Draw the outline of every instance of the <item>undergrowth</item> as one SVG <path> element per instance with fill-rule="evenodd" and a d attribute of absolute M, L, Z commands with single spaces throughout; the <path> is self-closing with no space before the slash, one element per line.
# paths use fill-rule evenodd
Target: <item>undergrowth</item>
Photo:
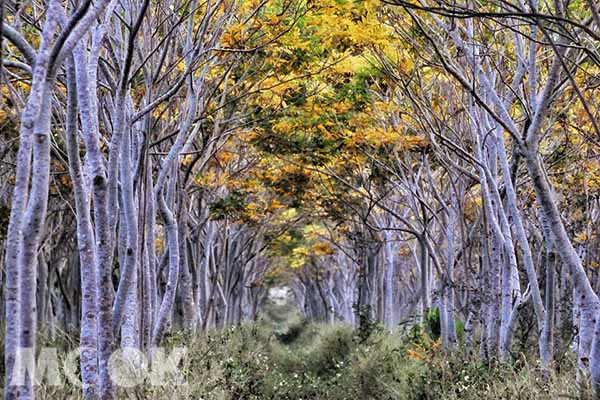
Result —
<path fill-rule="evenodd" d="M 139 385 L 133 388 L 120 390 L 119 398 L 146 399 L 263 400 L 344 400 L 348 399 L 369 400 L 427 400 L 550 399 L 588 398 L 588 394 L 578 392 L 575 382 L 575 374 L 572 360 L 567 357 L 554 376 L 548 377 L 534 361 L 536 355 L 516 354 L 514 362 L 509 365 L 490 365 L 458 351 L 453 355 L 444 354 L 437 340 L 432 339 L 427 330 L 415 326 L 408 332 L 389 332 L 375 326 L 367 337 L 347 326 L 307 324 L 291 307 L 270 305 L 258 323 L 212 332 L 203 337 L 170 336 L 167 346 L 176 347 L 187 346 L 188 352 L 179 367 L 185 378 L 185 384 L 177 385 L 167 380 L 162 386 Z M 77 398 L 78 389 L 73 387 L 46 387 L 42 384 L 39 388 L 40 399 Z M 60 345 L 72 345 L 62 337 Z"/>

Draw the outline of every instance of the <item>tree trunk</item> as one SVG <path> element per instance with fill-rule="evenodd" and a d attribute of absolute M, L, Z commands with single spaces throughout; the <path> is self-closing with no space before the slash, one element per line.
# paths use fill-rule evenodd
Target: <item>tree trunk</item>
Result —
<path fill-rule="evenodd" d="M 600 305 L 598 297 L 593 291 L 580 259 L 575 250 L 568 236 L 562 221 L 555 197 L 544 173 L 544 169 L 538 158 L 537 151 L 523 150 L 526 166 L 534 187 L 538 203 L 550 227 L 553 238 L 554 249 L 565 264 L 569 265 L 573 282 L 574 289 L 579 297 L 580 318 L 579 323 L 578 365 L 581 371 L 587 371 L 591 361 L 594 386 L 600 381 L 600 351 L 598 339 L 600 339 L 600 327 L 597 323 L 597 316 Z M 594 352 L 590 354 L 592 350 L 592 341 L 594 341 Z"/>
<path fill-rule="evenodd" d="M 66 135 L 69 166 L 75 197 L 77 228 L 77 240 L 79 252 L 81 288 L 82 297 L 81 314 L 80 343 L 81 350 L 80 361 L 84 399 L 96 399 L 98 394 L 97 324 L 96 273 L 96 258 L 94 234 L 91 221 L 89 195 L 86 189 L 79 154 L 79 143 L 77 127 L 77 93 L 75 67 L 72 59 L 67 62 L 68 80 L 67 130 Z"/>
<path fill-rule="evenodd" d="M 385 259 L 386 261 L 384 293 L 384 311 L 385 325 L 388 327 L 392 327 L 394 323 L 394 312 L 393 291 L 394 287 L 393 283 L 394 269 L 394 248 L 390 231 L 385 231 Z"/>

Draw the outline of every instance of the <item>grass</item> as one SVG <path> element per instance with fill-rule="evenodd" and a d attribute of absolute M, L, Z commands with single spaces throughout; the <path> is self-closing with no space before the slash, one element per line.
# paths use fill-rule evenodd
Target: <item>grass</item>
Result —
<path fill-rule="evenodd" d="M 188 346 L 188 353 L 180 366 L 187 384 L 178 386 L 167 378 L 163 386 L 140 385 L 120 392 L 119 398 L 148 399 L 263 400 L 392 400 L 460 399 L 465 400 L 511 399 L 562 399 L 591 398 L 587 392 L 578 393 L 572 359 L 568 356 L 561 366 L 560 371 L 549 378 L 533 360 L 536 355 L 519 354 L 511 365 L 490 365 L 459 353 L 450 356 L 443 353 L 438 342 L 417 328 L 408 333 L 391 333 L 376 328 L 366 341 L 358 338 L 356 332 L 347 326 L 316 325 L 306 323 L 292 307 L 269 305 L 260 322 L 210 333 L 206 336 L 191 338 L 176 335 L 169 338 L 168 345 L 173 347 Z M 78 398 L 78 389 L 70 386 L 48 387 L 41 385 L 39 389 L 40 399 Z M 67 345 L 68 341 L 62 338 L 60 345 Z"/>

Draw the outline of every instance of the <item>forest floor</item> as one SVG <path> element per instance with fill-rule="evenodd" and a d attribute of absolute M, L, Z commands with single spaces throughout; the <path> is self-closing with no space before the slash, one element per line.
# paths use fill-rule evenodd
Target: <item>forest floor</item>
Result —
<path fill-rule="evenodd" d="M 167 339 L 170 347 L 187 349 L 178 368 L 183 384 L 176 384 L 167 376 L 159 385 L 153 385 L 148 381 L 131 389 L 119 389 L 119 399 L 155 399 L 236 400 L 240 399 L 307 400 L 337 400 L 354 399 L 375 400 L 478 399 L 563 399 L 588 398 L 577 393 L 572 362 L 563 362 L 559 372 L 550 379 L 546 379 L 540 368 L 528 360 L 536 358 L 521 354 L 512 365 L 496 365 L 492 367 L 472 357 L 443 354 L 438 341 L 431 339 L 429 334 L 417 327 L 401 332 L 388 332 L 374 325 L 366 338 L 347 326 L 320 325 L 307 323 L 293 306 L 283 303 L 270 302 L 261 316 L 259 322 L 212 333 L 202 338 L 172 336 Z M 41 384 L 38 399 L 77 399 L 79 390 L 70 384 L 56 387 Z M 74 342 L 60 342 L 59 346 L 72 347 Z"/>

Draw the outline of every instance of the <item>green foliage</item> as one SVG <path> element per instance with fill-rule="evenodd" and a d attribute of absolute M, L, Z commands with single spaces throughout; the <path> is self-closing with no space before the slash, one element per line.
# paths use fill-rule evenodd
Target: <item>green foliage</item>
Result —
<path fill-rule="evenodd" d="M 8 228 L 10 213 L 10 209 L 9 207 L 2 204 L 0 204 L 0 240 L 4 240 L 6 236 Z"/>
<path fill-rule="evenodd" d="M 427 311 L 425 323 L 427 332 L 429 336 L 435 340 L 439 339 L 441 334 L 441 325 L 440 321 L 439 308 L 435 307 L 437 308 L 432 308 Z M 464 336 L 464 324 L 462 320 L 455 318 L 455 328 L 458 340 L 462 340 Z"/>
<path fill-rule="evenodd" d="M 366 305 L 359 308 L 357 313 L 359 322 L 357 333 L 358 338 L 359 338 L 361 343 L 366 341 L 373 333 L 381 330 L 381 326 L 372 318 L 371 313 L 370 306 Z"/>
<path fill-rule="evenodd" d="M 246 204 L 246 197 L 244 193 L 240 191 L 234 190 L 224 197 L 216 200 L 209 205 L 209 209 L 210 215 L 213 220 L 221 220 L 231 216 L 236 216 L 244 211 Z"/>
<path fill-rule="evenodd" d="M 441 328 L 440 317 L 438 308 L 432 308 L 427 311 L 426 318 L 425 320 L 428 334 L 435 340 L 439 339 L 441 332 Z"/>

